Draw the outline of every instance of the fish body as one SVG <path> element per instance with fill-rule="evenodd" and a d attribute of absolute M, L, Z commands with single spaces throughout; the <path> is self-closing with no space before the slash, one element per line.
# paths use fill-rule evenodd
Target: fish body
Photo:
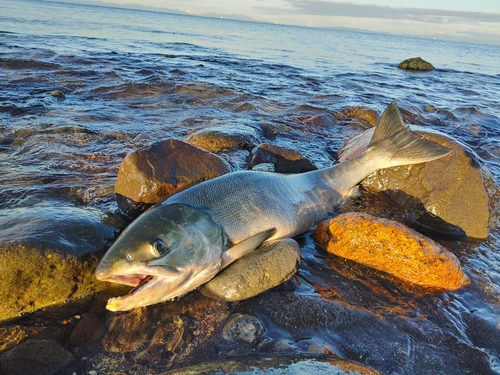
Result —
<path fill-rule="evenodd" d="M 110 299 L 106 308 L 113 311 L 121 311 L 165 301 L 184 294 L 210 280 L 222 269 L 256 248 L 266 241 L 296 236 L 304 233 L 339 207 L 350 195 L 359 182 L 376 170 L 393 166 L 426 162 L 445 156 L 451 151 L 412 132 L 404 123 L 394 101 L 383 113 L 368 147 L 365 151 L 351 159 L 328 168 L 300 174 L 280 174 L 267 172 L 245 171 L 230 173 L 198 184 L 173 195 L 144 213 L 125 230 L 101 260 L 96 270 L 98 280 L 115 282 L 136 286 L 127 296 Z"/>

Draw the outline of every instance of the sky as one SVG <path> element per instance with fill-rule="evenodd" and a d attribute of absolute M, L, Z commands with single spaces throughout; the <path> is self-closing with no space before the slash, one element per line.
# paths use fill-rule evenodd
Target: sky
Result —
<path fill-rule="evenodd" d="M 329 0 L 247 0 L 243 1 L 233 0 L 102 0 L 117 4 L 136 4 L 180 10 L 195 15 L 204 15 L 214 13 L 220 15 L 228 15 L 235 14 L 248 17 L 258 21 L 313 27 L 341 27 L 371 31 L 440 39 L 448 39 L 469 42 L 476 42 L 500 45 L 500 0 L 423 0 L 412 2 L 406 2 L 394 0 L 356 0 L 348 2 Z"/>

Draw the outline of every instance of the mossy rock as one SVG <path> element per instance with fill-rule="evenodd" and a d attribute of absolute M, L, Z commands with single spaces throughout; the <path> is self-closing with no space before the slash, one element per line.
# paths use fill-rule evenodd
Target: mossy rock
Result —
<path fill-rule="evenodd" d="M 430 71 L 435 69 L 433 65 L 419 57 L 414 57 L 416 58 L 410 58 L 405 60 L 398 65 L 399 68 L 409 70 L 415 70 Z"/>

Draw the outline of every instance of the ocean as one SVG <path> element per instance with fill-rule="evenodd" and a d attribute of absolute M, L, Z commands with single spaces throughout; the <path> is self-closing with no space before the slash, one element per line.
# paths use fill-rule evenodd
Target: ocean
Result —
<path fill-rule="evenodd" d="M 64 206 L 93 207 L 105 211 L 117 211 L 113 190 L 119 165 L 126 154 L 160 140 L 169 138 L 184 139 L 195 131 L 209 126 L 266 128 L 269 140 L 278 145 L 298 150 L 320 168 L 331 165 L 344 141 L 363 130 L 362 126 L 345 121 L 319 133 L 309 130 L 304 119 L 357 106 L 367 107 L 381 113 L 394 99 L 412 123 L 442 131 L 466 144 L 482 158 L 498 183 L 500 178 L 500 47 L 332 29 L 320 29 L 229 20 L 108 7 L 28 0 L 0 0 L 0 211 L 37 206 Z M 450 303 L 448 314 L 459 316 L 461 309 L 479 309 L 499 338 L 500 278 L 500 236 L 497 230 L 484 243 L 462 245 L 473 253 L 473 264 L 487 273 L 491 299 L 479 303 L 479 294 L 459 295 L 457 304 Z M 432 72 L 412 72 L 398 69 L 399 62 L 418 55 L 437 67 Z M 498 347 L 477 347 L 467 339 L 466 328 L 456 328 L 464 334 L 460 339 L 491 357 L 491 371 L 500 373 Z M 233 169 L 246 168 L 246 153 L 224 153 Z M 306 240 L 309 251 L 314 251 L 314 245 Z"/>

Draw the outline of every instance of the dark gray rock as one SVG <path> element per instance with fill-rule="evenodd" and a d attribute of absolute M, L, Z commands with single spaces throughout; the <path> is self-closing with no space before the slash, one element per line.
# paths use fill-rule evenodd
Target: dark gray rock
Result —
<path fill-rule="evenodd" d="M 260 339 L 264 333 L 265 329 L 261 321 L 257 318 L 253 316 L 236 313 L 229 317 L 228 321 L 224 325 L 222 336 L 226 341 L 249 344 L 256 344 Z"/>
<path fill-rule="evenodd" d="M 57 372 L 74 360 L 74 356 L 53 340 L 39 340 L 31 339 L 24 342 L 3 354 L 0 358 L 2 373 L 5 375 L 50 375 Z"/>

